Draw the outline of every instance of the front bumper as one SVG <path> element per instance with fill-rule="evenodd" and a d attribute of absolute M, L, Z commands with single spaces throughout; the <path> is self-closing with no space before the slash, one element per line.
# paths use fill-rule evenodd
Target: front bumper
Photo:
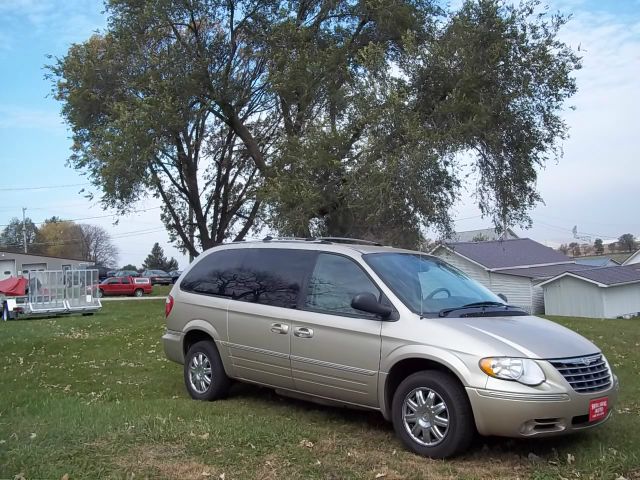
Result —
<path fill-rule="evenodd" d="M 579 394 L 572 390 L 561 393 L 518 393 L 467 387 L 467 392 L 473 411 L 478 432 L 483 435 L 491 435 L 511 437 L 538 437 L 572 433 L 600 425 L 607 421 L 610 417 L 618 397 L 619 385 L 618 379 L 614 375 L 611 388 L 600 392 L 588 394 Z M 605 397 L 608 398 L 608 414 L 603 420 L 589 422 L 589 401 Z"/>
<path fill-rule="evenodd" d="M 170 360 L 182 364 L 184 363 L 184 354 L 182 344 L 183 334 L 180 332 L 167 329 L 162 337 L 163 346 L 166 357 Z"/>

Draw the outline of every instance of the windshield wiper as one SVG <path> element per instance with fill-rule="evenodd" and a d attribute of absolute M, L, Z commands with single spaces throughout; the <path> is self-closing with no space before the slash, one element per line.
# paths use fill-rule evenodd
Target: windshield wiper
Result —
<path fill-rule="evenodd" d="M 505 307 L 507 310 L 510 306 L 500 302 L 488 301 L 482 301 L 480 302 L 475 302 L 456 307 L 446 308 L 439 311 L 439 316 L 444 317 L 453 311 L 472 308 L 483 307 Z"/>

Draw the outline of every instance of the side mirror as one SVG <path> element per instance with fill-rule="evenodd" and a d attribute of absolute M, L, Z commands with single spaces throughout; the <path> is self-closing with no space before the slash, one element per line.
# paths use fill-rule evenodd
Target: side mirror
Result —
<path fill-rule="evenodd" d="M 502 293 L 500 293 L 496 295 L 498 296 L 498 297 L 502 299 L 505 303 L 509 303 L 508 302 L 507 296 Z"/>
<path fill-rule="evenodd" d="M 381 304 L 375 296 L 371 293 L 361 293 L 354 296 L 351 303 L 351 307 L 358 310 L 379 315 L 383 318 L 389 317 L 393 313 L 393 308 L 387 305 Z"/>

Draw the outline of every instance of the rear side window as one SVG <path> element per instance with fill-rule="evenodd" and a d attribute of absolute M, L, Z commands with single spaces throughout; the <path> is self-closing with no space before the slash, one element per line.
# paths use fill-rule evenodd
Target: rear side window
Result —
<path fill-rule="evenodd" d="M 242 268 L 243 291 L 239 292 L 236 299 L 256 303 L 287 308 L 296 308 L 299 297 L 305 277 L 311 270 L 316 254 L 312 251 L 288 249 L 247 249 Z"/>
<path fill-rule="evenodd" d="M 195 265 L 186 275 L 180 285 L 181 290 L 194 293 L 230 297 L 238 294 L 241 290 L 241 264 L 246 250 L 242 249 L 232 249 L 219 251 L 208 255 Z"/>
<path fill-rule="evenodd" d="M 313 251 L 265 248 L 263 249 L 243 249 L 223 250 L 207 256 L 188 272 L 181 283 L 180 288 L 189 292 L 229 297 L 235 300 L 288 308 L 296 308 L 305 277 L 311 270 L 316 255 Z"/>
<path fill-rule="evenodd" d="M 351 302 L 354 296 L 360 293 L 372 293 L 376 298 L 380 298 L 381 294 L 379 290 L 358 264 L 348 258 L 339 255 L 329 254 L 319 254 L 314 270 L 309 280 L 306 294 L 305 307 L 309 309 L 331 314 L 375 317 L 375 315 L 351 308 Z"/>

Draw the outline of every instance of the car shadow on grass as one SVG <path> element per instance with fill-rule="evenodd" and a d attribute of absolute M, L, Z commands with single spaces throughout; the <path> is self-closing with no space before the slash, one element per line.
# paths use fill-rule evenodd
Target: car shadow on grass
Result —
<path fill-rule="evenodd" d="M 364 428 L 370 429 L 373 436 L 382 434 L 394 436 L 392 424 L 384 419 L 381 413 L 376 411 L 356 409 L 338 406 L 326 405 L 280 395 L 272 389 L 244 383 L 235 383 L 232 388 L 228 400 L 241 399 L 264 404 L 269 407 L 290 410 L 294 410 L 298 413 L 313 415 L 332 422 L 336 422 L 359 429 Z M 508 456 L 534 463 L 539 462 L 552 462 L 559 459 L 559 451 L 569 448 L 579 450 L 582 444 L 589 441 L 589 432 L 579 432 L 570 435 L 540 438 L 520 439 L 490 436 L 486 437 L 476 434 L 467 453 L 458 458 L 462 460 L 474 460 L 481 456 L 484 460 L 488 456 L 492 457 L 503 457 Z M 399 441 L 395 447 L 402 448 Z"/>

